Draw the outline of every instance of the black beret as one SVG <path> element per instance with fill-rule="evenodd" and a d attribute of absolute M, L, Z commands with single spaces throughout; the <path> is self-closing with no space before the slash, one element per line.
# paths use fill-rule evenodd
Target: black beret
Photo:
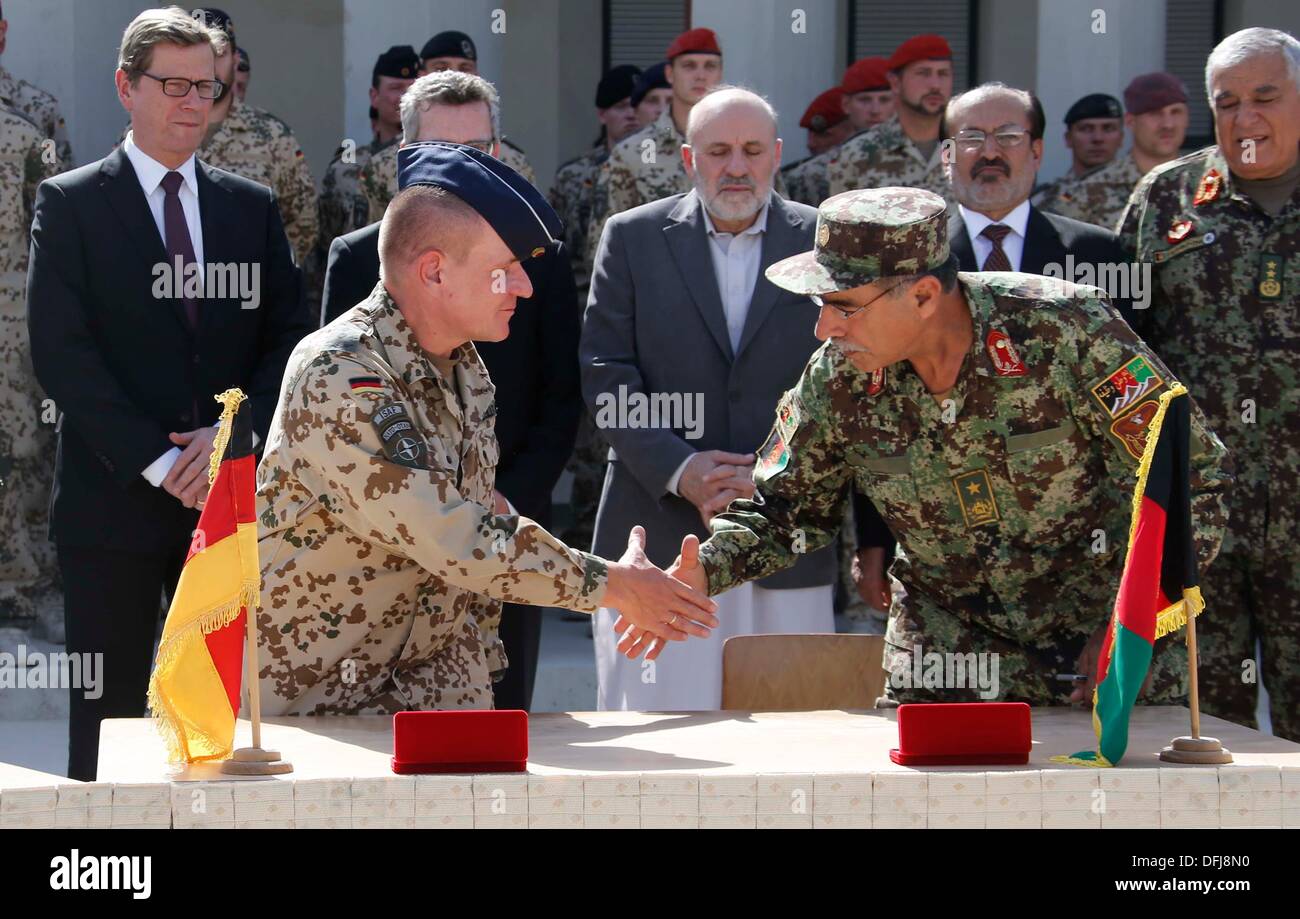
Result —
<path fill-rule="evenodd" d="M 476 48 L 474 42 L 467 34 L 457 31 L 444 31 L 434 36 L 426 42 L 420 53 L 421 60 L 444 57 L 464 58 L 473 61 L 477 60 Z"/>
<path fill-rule="evenodd" d="M 599 82 L 595 99 L 596 108 L 605 109 L 629 97 L 635 87 L 637 78 L 641 72 L 640 68 L 630 64 L 617 66 L 606 72 Z"/>
<path fill-rule="evenodd" d="M 649 66 L 639 75 L 632 92 L 631 99 L 633 106 L 639 105 L 650 92 L 656 89 L 669 88 L 665 73 L 667 61 L 663 61 Z"/>
<path fill-rule="evenodd" d="M 237 47 L 236 52 L 239 58 L 238 71 L 243 72 L 249 72 L 251 59 L 245 48 Z"/>
<path fill-rule="evenodd" d="M 398 188 L 405 189 L 418 184 L 438 186 L 454 194 L 477 211 L 495 231 L 516 257 L 522 260 L 538 255 L 549 245 L 558 244 L 563 228 L 561 220 L 542 194 L 522 176 L 496 158 L 473 147 L 448 142 L 430 141 L 404 145 L 398 151 Z"/>
<path fill-rule="evenodd" d="M 1095 93 L 1079 98 L 1067 111 L 1063 122 L 1069 126 L 1080 120 L 1092 118 L 1122 118 L 1123 110 L 1119 100 L 1109 94 Z"/>
<path fill-rule="evenodd" d="M 226 12 L 214 7 L 199 7 L 194 10 L 193 18 L 203 22 L 210 28 L 214 28 L 224 33 L 232 44 L 236 43 L 232 20 Z"/>
<path fill-rule="evenodd" d="M 382 76 L 401 79 L 414 79 L 418 74 L 420 62 L 413 47 L 409 45 L 391 47 L 379 56 L 373 69 L 372 80 Z"/>

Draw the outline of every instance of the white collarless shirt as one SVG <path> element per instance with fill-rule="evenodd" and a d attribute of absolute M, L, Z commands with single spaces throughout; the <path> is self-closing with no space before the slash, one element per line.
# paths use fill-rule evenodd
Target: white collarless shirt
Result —
<path fill-rule="evenodd" d="M 121 147 L 130 162 L 142 189 L 165 250 L 166 242 L 164 207 L 166 193 L 161 184 L 163 177 L 171 170 L 142 151 L 133 141 L 133 132 L 129 132 Z M 178 192 L 197 265 L 203 265 L 203 242 L 196 176 L 195 157 L 193 153 L 176 171 L 182 175 L 183 182 Z M 178 447 L 173 447 L 143 470 L 142 475 L 153 486 L 160 487 L 165 477 L 182 453 Z"/>
<path fill-rule="evenodd" d="M 1030 212 L 1030 204 L 1027 199 L 1010 212 L 1001 221 L 994 221 L 985 215 L 959 204 L 959 211 L 974 252 L 978 271 L 982 270 L 985 262 L 992 251 L 993 245 L 990 240 L 981 235 L 984 228 L 993 223 L 999 223 L 1006 226 L 1011 230 L 1002 241 L 1002 248 L 1007 257 L 1012 271 L 1020 271 L 1023 253 L 1027 223 Z"/>

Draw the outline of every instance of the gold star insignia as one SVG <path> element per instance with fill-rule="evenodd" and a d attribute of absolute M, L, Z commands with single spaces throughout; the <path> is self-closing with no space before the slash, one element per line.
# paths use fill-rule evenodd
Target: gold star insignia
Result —
<path fill-rule="evenodd" d="M 968 492 L 972 495 L 977 495 L 981 492 L 981 487 L 980 483 L 972 481 L 967 487 Z"/>

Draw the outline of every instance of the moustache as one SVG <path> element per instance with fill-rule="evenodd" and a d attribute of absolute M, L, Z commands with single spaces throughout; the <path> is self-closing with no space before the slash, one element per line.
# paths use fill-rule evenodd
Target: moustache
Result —
<path fill-rule="evenodd" d="M 1010 166 L 1003 161 L 999 160 L 991 160 L 982 158 L 973 165 L 971 171 L 971 175 L 974 179 L 983 169 L 988 168 L 1002 172 L 1005 176 L 1010 177 Z"/>
<path fill-rule="evenodd" d="M 720 192 L 724 186 L 743 186 L 749 190 L 754 191 L 756 187 L 755 181 L 748 177 L 730 177 L 724 176 L 717 182 L 717 190 Z"/>
<path fill-rule="evenodd" d="M 865 352 L 870 350 L 864 347 L 843 339 L 836 338 L 831 340 L 832 347 L 844 354 Z"/>

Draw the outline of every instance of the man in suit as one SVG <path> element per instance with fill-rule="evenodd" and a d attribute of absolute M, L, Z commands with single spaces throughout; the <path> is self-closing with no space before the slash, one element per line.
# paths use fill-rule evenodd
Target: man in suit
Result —
<path fill-rule="evenodd" d="M 594 552 L 608 555 L 620 529 L 645 525 L 649 558 L 671 564 L 686 534 L 708 535 L 705 522 L 735 498 L 751 496 L 754 452 L 769 431 L 774 407 L 816 348 L 816 308 L 806 299 L 784 293 L 762 277 L 762 268 L 811 245 L 816 225 L 815 209 L 784 200 L 771 191 L 782 148 L 771 107 L 760 96 L 734 87 L 712 91 L 692 108 L 682 158 L 695 190 L 642 205 L 609 218 L 598 246 L 580 351 L 584 397 L 612 449 L 595 528 Z M 706 710 L 721 705 L 721 642 L 730 635 L 766 632 L 833 632 L 832 591 L 836 559 L 824 549 L 810 553 L 787 572 L 718 597 L 720 625 L 708 639 L 674 647 L 648 670 L 616 654 L 615 613 L 602 608 L 595 623 L 600 710 Z M 668 406 L 667 418 L 645 406 Z"/>
<path fill-rule="evenodd" d="M 270 189 L 211 167 L 195 159 L 213 101 L 226 89 L 215 77 L 215 59 L 226 37 L 173 8 L 143 12 L 125 29 L 115 87 L 133 125 L 126 142 L 106 158 L 42 183 L 36 203 L 28 281 L 28 314 L 35 373 L 61 412 L 51 522 L 65 588 L 67 650 L 74 654 L 103 654 L 100 686 L 71 695 L 68 775 L 79 780 L 95 779 L 100 719 L 143 716 L 151 656 L 163 592 L 172 593 L 197 524 L 220 407 L 213 396 L 233 386 L 250 396 L 256 435 L 265 439 L 290 350 L 311 327 L 286 235 Z"/>
<path fill-rule="evenodd" d="M 949 243 L 961 271 L 1014 271 L 1045 275 L 1108 288 L 1113 304 L 1127 320 L 1131 316 L 1130 273 L 1122 269 L 1128 264 L 1113 231 L 1037 210 L 1029 199 L 1042 158 L 1045 118 L 1041 104 L 1033 93 L 990 82 L 951 99 L 944 117 L 944 137 L 954 143 L 955 151 L 947 166 L 958 212 L 949 224 Z"/>
<path fill-rule="evenodd" d="M 523 263 L 534 293 L 519 299 L 508 337 L 498 342 L 475 342 L 496 388 L 496 434 L 501 452 L 496 477 L 499 508 L 508 500 L 522 514 L 548 527 L 551 514 L 551 493 L 573 448 L 582 407 L 577 358 L 581 319 L 569 255 L 562 246 L 546 249 Z M 480 76 L 444 69 L 417 79 L 402 98 L 403 142 L 439 140 L 468 144 L 496 156 L 499 152 L 499 101 L 495 88 Z M 321 320 L 323 326 L 367 298 L 379 280 L 379 222 L 335 239 L 330 247 Z M 496 707 L 529 710 L 540 642 L 541 608 L 507 603 L 499 628 L 509 666 L 494 688 Z"/>

